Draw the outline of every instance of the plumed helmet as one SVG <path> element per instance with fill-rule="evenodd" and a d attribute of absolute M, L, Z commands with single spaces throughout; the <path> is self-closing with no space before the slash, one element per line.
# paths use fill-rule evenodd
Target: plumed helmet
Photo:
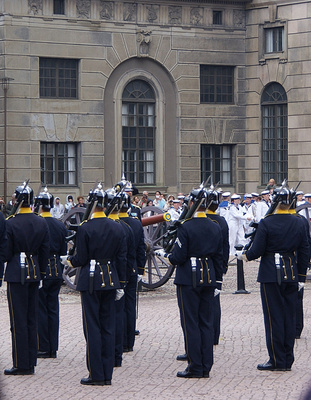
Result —
<path fill-rule="evenodd" d="M 107 203 L 107 196 L 106 192 L 102 189 L 102 186 L 100 182 L 97 187 L 97 188 L 92 191 L 89 192 L 89 195 L 87 201 L 91 201 L 93 198 L 96 202 L 97 200 L 97 207 L 103 208 L 106 207 Z"/>
<path fill-rule="evenodd" d="M 203 199 L 200 208 L 204 208 L 203 207 L 207 208 L 207 191 L 205 188 L 201 187 L 197 189 L 194 189 L 190 192 L 189 197 L 189 201 L 194 201 L 202 194 L 201 192 L 203 191 Z"/>
<path fill-rule="evenodd" d="M 16 197 L 19 201 L 23 201 L 23 205 L 28 205 L 28 206 L 33 204 L 33 200 L 34 194 L 32 189 L 28 184 L 28 182 L 24 182 L 23 184 L 17 187 L 16 187 L 15 191 Z"/>
<path fill-rule="evenodd" d="M 114 187 L 114 188 L 117 193 L 121 191 L 121 190 L 128 191 L 133 191 L 133 187 L 131 182 L 126 180 L 124 174 L 123 174 L 120 182 L 117 183 Z"/>
<path fill-rule="evenodd" d="M 37 207 L 41 206 L 44 208 L 49 210 L 54 207 L 54 196 L 48 192 L 48 190 L 46 186 L 43 191 L 39 193 L 39 194 L 35 199 L 35 207 Z"/>
<path fill-rule="evenodd" d="M 120 196 L 119 198 L 115 200 L 115 197 L 117 197 L 118 193 L 115 189 L 116 188 L 111 188 L 106 190 L 107 198 L 107 208 L 109 208 L 113 202 L 114 203 L 115 203 L 114 211 L 115 211 L 119 210 L 120 202 Z"/>
<path fill-rule="evenodd" d="M 273 192 L 273 201 L 278 203 L 286 205 L 290 205 L 293 199 L 293 195 L 292 195 L 290 190 L 286 187 L 277 187 L 279 188 L 275 188 Z"/>
<path fill-rule="evenodd" d="M 131 206 L 131 203 L 130 198 L 126 193 L 122 193 L 120 197 L 120 205 L 119 210 L 122 211 L 126 212 Z"/>
<path fill-rule="evenodd" d="M 209 206 L 213 204 L 218 206 L 220 203 L 220 193 L 217 191 L 211 188 L 211 189 L 207 191 L 207 205 Z"/>

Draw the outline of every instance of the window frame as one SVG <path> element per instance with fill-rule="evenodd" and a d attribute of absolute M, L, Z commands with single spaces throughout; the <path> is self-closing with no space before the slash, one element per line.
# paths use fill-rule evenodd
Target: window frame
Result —
<path fill-rule="evenodd" d="M 200 149 L 200 157 L 201 181 L 205 181 L 211 174 L 211 181 L 215 183 L 221 182 L 220 183 L 221 186 L 231 186 L 233 182 L 233 145 L 229 144 L 223 144 L 219 145 L 213 144 L 201 144 Z M 229 161 L 229 168 L 225 169 L 223 168 L 224 164 L 224 161 Z M 229 153 L 228 157 L 224 157 L 224 149 Z M 229 174 L 229 179 L 224 180 L 224 174 Z M 212 163 L 211 168 L 207 168 L 207 163 Z M 216 169 L 217 162 L 220 168 Z M 208 151 L 210 153 L 210 157 L 207 156 Z M 215 153 L 219 153 L 219 156 Z"/>
<path fill-rule="evenodd" d="M 287 96 L 283 86 L 276 82 L 272 82 L 263 89 L 261 100 L 261 139 L 262 143 L 261 150 L 261 177 L 262 185 L 265 185 L 272 176 L 279 184 L 286 178 L 288 178 L 288 105 Z M 273 88 L 279 89 L 273 91 Z"/>
<path fill-rule="evenodd" d="M 200 104 L 214 104 L 233 105 L 235 102 L 235 71 L 236 67 L 231 65 L 218 65 L 200 64 Z M 210 74 L 202 73 L 210 68 Z M 219 102 L 216 98 L 221 95 L 221 99 Z M 210 99 L 212 96 L 215 98 L 212 102 Z M 220 73 L 226 71 L 227 69 L 227 73 Z M 231 83 L 227 81 L 231 79 Z M 219 84 L 219 79 L 221 81 Z M 208 92 L 209 88 L 211 90 Z M 231 90 L 228 89 L 231 87 Z"/>
<path fill-rule="evenodd" d="M 156 162 L 156 102 L 154 90 L 150 83 L 143 79 L 137 78 L 130 81 L 124 88 L 122 94 L 122 155 L 121 159 L 122 169 L 127 178 L 139 186 L 149 186 L 156 185 L 156 173 L 157 169 Z M 139 89 L 133 87 L 136 83 L 147 90 L 139 92 Z M 131 148 L 131 144 L 135 140 L 135 147 Z M 148 148 L 151 141 L 152 145 Z M 126 147 L 123 144 L 128 143 Z M 132 87 L 132 91 L 128 90 Z M 127 113 L 124 112 L 127 108 Z M 144 147 L 141 146 L 145 143 Z"/>
<path fill-rule="evenodd" d="M 258 41 L 259 45 L 258 50 L 258 56 L 259 64 L 264 65 L 268 60 L 273 59 L 279 59 L 281 63 L 286 63 L 288 56 L 288 26 L 287 21 L 276 21 L 274 22 L 267 22 L 263 24 L 259 24 L 258 29 Z M 268 30 L 277 29 L 281 28 L 283 29 L 283 48 L 281 51 L 277 51 L 267 52 L 266 49 L 266 34 Z"/>
<path fill-rule="evenodd" d="M 53 0 L 53 15 L 65 15 L 65 0 Z M 55 12 L 55 10 L 58 6 L 62 12 Z"/>
<path fill-rule="evenodd" d="M 39 57 L 39 97 L 43 99 L 73 100 L 77 100 L 79 97 L 79 71 L 80 61 L 79 59 L 63 58 L 43 57 Z M 68 78 L 65 76 L 67 71 L 71 74 L 74 73 L 75 75 L 72 79 L 70 75 L 70 80 L 76 84 L 74 86 L 66 87 L 61 85 L 61 83 L 67 84 Z M 62 90 L 64 91 L 69 90 L 70 92 L 75 91 L 75 95 L 69 96 L 60 96 L 60 92 Z M 68 63 L 68 66 L 62 66 L 61 63 Z M 44 65 L 45 62 L 47 64 L 55 62 L 53 65 Z M 44 91 L 49 91 L 49 94 L 44 94 Z M 51 94 L 55 90 L 55 95 Z M 56 83 L 53 85 L 53 81 Z M 62 73 L 64 76 L 61 76 Z"/>
<path fill-rule="evenodd" d="M 215 26 L 222 26 L 224 25 L 224 21 L 223 20 L 224 14 L 223 10 L 218 9 L 214 9 L 213 11 L 212 9 L 212 25 Z M 220 23 L 219 23 L 216 21 L 215 20 L 220 17 Z"/>
<path fill-rule="evenodd" d="M 78 172 L 79 142 L 46 142 L 42 141 L 40 144 L 40 170 L 41 174 L 40 179 L 42 185 L 57 186 L 65 187 L 64 186 L 76 187 L 78 184 Z M 69 152 L 68 146 L 72 146 L 70 150 L 74 150 L 74 154 L 70 157 L 68 157 Z M 63 179 L 64 183 L 60 182 L 59 175 L 60 173 L 64 174 Z M 60 146 L 65 146 L 65 150 L 63 153 L 59 150 Z M 53 146 L 52 153 L 49 153 L 48 146 Z M 47 164 L 49 164 L 52 163 L 52 168 L 48 169 Z M 60 168 L 61 160 L 63 160 L 63 169 Z M 70 159 L 72 164 L 70 169 L 68 166 Z M 52 179 L 48 178 L 47 174 L 51 175 Z M 70 178 L 71 173 L 74 179 Z M 74 183 L 69 183 L 71 179 Z"/>

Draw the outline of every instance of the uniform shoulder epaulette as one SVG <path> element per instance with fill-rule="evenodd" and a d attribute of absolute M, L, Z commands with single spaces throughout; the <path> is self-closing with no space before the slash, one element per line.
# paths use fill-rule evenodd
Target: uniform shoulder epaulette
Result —
<path fill-rule="evenodd" d="M 266 215 L 261 219 L 267 219 L 265 218 L 270 217 L 276 214 L 268 214 Z"/>
<path fill-rule="evenodd" d="M 89 221 L 87 220 L 82 221 L 79 225 L 80 226 Z"/>
<path fill-rule="evenodd" d="M 189 218 L 184 220 L 180 223 L 182 224 L 186 222 L 191 220 L 193 218 Z"/>
<path fill-rule="evenodd" d="M 10 215 L 5 219 L 8 220 L 13 217 L 15 217 L 15 214 L 11 215 Z"/>

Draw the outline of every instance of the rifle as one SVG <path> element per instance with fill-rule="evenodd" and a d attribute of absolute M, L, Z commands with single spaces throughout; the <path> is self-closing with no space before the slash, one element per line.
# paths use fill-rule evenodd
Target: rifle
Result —
<path fill-rule="evenodd" d="M 24 186 L 22 191 L 19 194 L 9 215 L 9 217 L 14 216 L 18 213 L 23 203 L 22 197 L 23 193 L 22 192 L 24 191 L 28 184 L 30 180 L 30 178 L 28 178 L 27 181 L 24 182 Z"/>
<path fill-rule="evenodd" d="M 206 187 L 210 179 L 210 175 L 205 182 L 200 185 L 200 189 L 197 195 L 195 200 L 190 208 L 189 208 L 188 204 L 184 205 L 183 210 L 178 220 L 174 221 L 172 225 L 168 229 L 166 233 L 163 238 L 164 239 L 168 240 L 167 244 L 165 245 L 164 249 L 166 253 L 170 253 L 174 245 L 175 241 L 177 237 L 177 232 L 178 228 L 182 222 L 193 217 L 193 216 L 197 211 L 206 197 Z"/>
<path fill-rule="evenodd" d="M 100 190 L 102 188 L 101 183 L 97 184 L 97 180 L 93 188 L 93 189 L 90 190 L 86 201 L 88 203 L 82 219 L 82 222 L 89 220 L 94 211 L 95 208 L 97 204 L 97 201 L 94 195 L 94 191 L 97 186 Z M 74 232 L 73 234 L 65 238 L 68 243 L 71 239 L 74 242 L 72 248 L 69 249 L 68 253 L 69 255 L 73 255 L 75 251 L 76 247 L 76 235 L 78 228 L 79 225 L 74 224 L 70 224 L 69 226 L 69 230 L 73 230 Z"/>
<path fill-rule="evenodd" d="M 254 240 L 257 230 L 259 223 L 253 222 L 252 222 L 248 225 L 254 228 L 254 231 L 248 234 L 245 234 L 245 238 L 250 238 L 250 241 L 244 246 L 243 250 L 244 252 L 248 250 L 251 246 Z M 276 208 L 279 203 L 279 197 L 278 193 L 275 193 L 272 199 L 272 200 L 271 204 L 264 217 L 268 216 L 273 214 Z M 281 190 L 286 187 L 287 183 L 287 179 L 283 180 L 280 191 Z"/>
<path fill-rule="evenodd" d="M 38 198 L 39 194 L 40 196 L 41 189 L 41 185 L 39 185 L 38 192 L 37 191 L 37 196 L 35 198 L 34 210 L 32 211 L 37 215 L 41 214 L 40 213 L 41 203 L 39 199 Z"/>
<path fill-rule="evenodd" d="M 121 200 L 123 192 L 125 191 L 126 185 L 128 182 L 125 180 L 123 180 L 116 184 L 112 190 L 114 191 L 114 196 L 112 200 L 108 205 L 105 210 L 105 213 L 107 217 L 112 213 L 118 204 L 119 200 Z"/>

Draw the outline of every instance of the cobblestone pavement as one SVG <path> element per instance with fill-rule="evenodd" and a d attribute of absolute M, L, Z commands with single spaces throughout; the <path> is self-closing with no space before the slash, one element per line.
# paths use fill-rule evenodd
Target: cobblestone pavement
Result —
<path fill-rule="evenodd" d="M 305 326 L 301 339 L 296 341 L 295 348 L 296 359 L 291 372 L 263 372 L 256 369 L 257 363 L 267 361 L 263 321 L 259 292 L 259 287 L 256 281 L 258 263 L 252 262 L 245 265 L 245 285 L 251 294 L 234 294 L 236 287 L 236 266 L 231 266 L 224 280 L 224 289 L 221 295 L 222 313 L 222 322 L 220 344 L 215 347 L 214 364 L 209 379 L 182 379 L 176 377 L 176 371 L 184 369 L 186 363 L 176 361 L 176 355 L 184 352 L 182 335 L 174 286 L 171 281 L 155 291 L 145 291 L 140 293 L 138 327 L 141 333 L 137 338 L 133 352 L 124 354 L 123 366 L 114 370 L 112 386 L 98 387 L 88 387 L 80 385 L 80 379 L 88 375 L 85 363 L 85 343 L 82 330 L 80 295 L 65 288 L 61 289 L 60 304 L 60 346 L 57 359 L 39 359 L 34 376 L 4 376 L 1 371 L 12 366 L 8 310 L 5 292 L 5 283 L 0 290 L 0 316 L 1 320 L 0 333 L 1 352 L 0 367 L 1 400 L 84 399 L 120 399 L 161 400 L 174 399 L 245 400 L 268 400 L 279 399 L 298 400 L 311 383 L 311 356 L 309 340 L 311 339 L 311 281 L 307 282 L 305 290 Z"/>

